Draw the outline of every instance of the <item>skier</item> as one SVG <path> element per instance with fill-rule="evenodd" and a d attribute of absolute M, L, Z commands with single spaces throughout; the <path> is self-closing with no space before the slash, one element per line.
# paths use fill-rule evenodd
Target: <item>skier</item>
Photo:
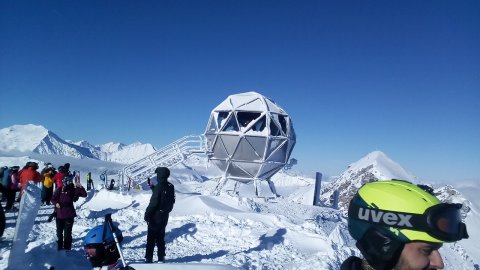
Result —
<path fill-rule="evenodd" d="M 167 181 L 170 174 L 169 168 L 164 167 L 157 167 L 155 171 L 157 175 L 157 184 L 154 188 L 152 194 L 148 207 L 146 209 L 144 218 L 148 225 L 145 261 L 147 263 L 153 263 L 153 254 L 155 245 L 157 246 L 158 260 L 161 263 L 165 261 L 165 230 L 168 222 L 169 214 L 173 208 L 175 200 L 175 192 L 173 184 Z"/>
<path fill-rule="evenodd" d="M 84 243 L 84 250 L 87 257 L 91 263 L 93 267 L 100 267 L 112 265 L 115 265 L 120 257 L 119 251 L 116 245 L 112 231 L 106 220 L 105 224 L 99 225 L 91 229 L 83 239 Z M 121 232 L 116 225 L 113 227 L 118 243 L 122 242 L 123 236 Z"/>
<path fill-rule="evenodd" d="M 63 184 L 62 182 L 64 177 L 68 175 L 68 171 L 66 170 L 64 166 L 59 166 L 58 168 L 58 172 L 54 175 L 53 180 L 55 185 L 55 189 L 57 189 L 61 188 Z"/>
<path fill-rule="evenodd" d="M 72 178 L 65 176 L 63 179 L 63 183 L 62 187 L 57 189 L 54 193 L 51 201 L 55 206 L 56 211 L 57 243 L 57 250 L 71 250 L 72 240 L 72 231 L 74 220 L 76 216 L 74 205 L 75 197 L 86 197 L 87 195 L 86 191 L 80 182 L 74 184 Z"/>
<path fill-rule="evenodd" d="M 341 266 L 341 270 L 392 269 L 402 270 L 409 269 L 443 269 L 444 263 L 438 250 L 444 242 L 454 242 L 468 237 L 465 224 L 461 221 L 460 212 L 461 204 L 443 203 L 431 193 L 423 188 L 406 181 L 396 180 L 367 183 L 360 188 L 350 202 L 348 213 L 348 226 L 351 236 L 357 241 L 356 245 L 365 259 L 361 259 L 353 256 L 344 261 Z"/>
<path fill-rule="evenodd" d="M 9 174 L 10 180 L 6 182 L 10 183 L 6 190 L 7 194 L 7 202 L 5 208 L 7 211 L 12 209 L 15 200 L 16 194 L 20 189 L 20 184 L 19 171 L 20 167 L 18 166 L 14 166 L 10 167 L 10 176 Z"/>
<path fill-rule="evenodd" d="M 43 177 L 43 182 L 41 194 L 41 198 L 42 204 L 50 205 L 50 201 L 53 194 L 53 178 L 55 174 L 55 169 L 51 163 L 47 163 L 44 169 L 43 168 L 41 174 Z"/>
<path fill-rule="evenodd" d="M 111 178 L 110 183 L 108 190 L 113 190 L 114 189 L 115 181 L 116 180 L 112 179 Z"/>
<path fill-rule="evenodd" d="M 20 174 L 21 190 L 22 194 L 27 182 L 28 181 L 32 181 L 36 184 L 40 183 L 41 179 L 40 175 L 37 171 L 38 167 L 38 163 L 34 162 L 27 162 L 25 166 L 21 171 Z"/>

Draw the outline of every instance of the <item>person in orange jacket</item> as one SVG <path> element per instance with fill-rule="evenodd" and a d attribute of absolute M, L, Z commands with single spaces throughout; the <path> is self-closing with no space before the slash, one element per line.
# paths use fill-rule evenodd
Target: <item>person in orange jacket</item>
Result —
<path fill-rule="evenodd" d="M 35 162 L 27 162 L 26 166 L 22 169 L 20 173 L 21 193 L 22 193 L 26 186 L 28 180 L 29 181 L 34 181 L 35 185 L 41 182 L 41 176 L 39 172 L 37 170 L 39 165 Z"/>

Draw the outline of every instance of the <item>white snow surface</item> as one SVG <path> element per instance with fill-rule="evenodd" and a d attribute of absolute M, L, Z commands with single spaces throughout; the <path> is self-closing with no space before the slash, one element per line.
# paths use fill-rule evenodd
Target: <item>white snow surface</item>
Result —
<path fill-rule="evenodd" d="M 202 156 L 192 156 L 184 163 L 172 168 L 170 180 L 175 186 L 177 198 L 166 229 L 167 264 L 160 266 L 156 264 L 149 265 L 143 264 L 147 230 L 143 217 L 151 195 L 150 189 L 132 189 L 128 192 L 108 191 L 103 188 L 99 176 L 104 170 L 109 173 L 108 180 L 113 178 L 119 183 L 117 173 L 119 164 L 96 160 L 57 156 L 30 155 L 26 156 L 0 156 L 1 165 L 23 165 L 27 161 L 51 162 L 57 167 L 66 162 L 72 163 L 71 170 L 79 170 L 84 187 L 86 172 L 92 172 L 96 190 L 88 192 L 87 198 L 81 198 L 76 202 L 77 216 L 73 229 L 73 251 L 56 251 L 56 231 L 55 222 L 47 222 L 48 215 L 53 211 L 53 206 L 41 206 L 32 230 L 24 232 L 28 236 L 24 254 L 11 253 L 12 242 L 17 216 L 16 212 L 6 212 L 6 228 L 0 243 L 0 269 L 8 269 L 9 256 L 19 257 L 27 264 L 25 269 L 48 269 L 51 265 L 57 269 L 83 270 L 92 268 L 83 251 L 83 238 L 92 227 L 103 223 L 105 214 L 111 213 L 113 221 L 118 225 L 123 234 L 122 250 L 126 261 L 137 269 L 223 269 L 231 267 L 242 269 L 339 269 L 341 262 L 351 255 L 361 256 L 348 232 L 344 211 L 332 209 L 328 207 L 312 206 L 315 180 L 296 171 L 278 172 L 272 179 L 281 198 L 255 198 L 253 184 L 241 184 L 238 196 L 231 195 L 234 183 L 228 182 L 219 197 L 210 195 L 217 183 L 220 173 L 210 166 Z M 476 229 L 480 226 L 478 195 L 480 190 L 477 183 L 468 183 L 446 189 L 438 186 L 436 190 L 448 190 L 448 194 L 441 195 L 448 200 L 463 203 L 467 209 L 465 221 L 471 238 L 454 244 L 446 244 L 440 249 L 447 269 L 473 269 L 480 264 L 480 236 Z M 383 153 L 373 152 L 366 157 L 375 157 L 370 164 L 363 159 L 355 164 L 363 163 L 364 167 L 348 168 L 344 175 L 352 173 L 359 175 L 367 171 L 382 178 L 405 178 L 403 171 L 395 162 L 388 163 L 389 158 Z M 268 196 L 266 184 L 262 184 L 262 193 Z M 358 181 L 354 177 L 349 181 Z M 360 172 L 354 173 L 354 168 Z"/>
<path fill-rule="evenodd" d="M 0 129 L 0 138 L 3 138 L 0 141 L 0 151 L 9 151 L 16 150 L 22 152 L 29 151 L 33 151 L 34 148 L 38 146 L 39 142 L 48 134 L 48 130 L 47 130 L 41 126 L 30 124 L 25 125 L 14 125 L 10 127 L 6 128 Z"/>
<path fill-rule="evenodd" d="M 53 132 L 40 125 L 26 124 L 28 125 L 15 125 L 5 128 L 0 129 L 0 155 L 17 155 L 21 154 L 26 155 L 35 154 L 55 156 L 56 155 L 66 156 L 83 159 L 94 159 L 124 164 L 129 164 L 146 156 L 158 150 L 151 144 L 144 144 L 137 142 L 127 145 L 120 143 L 111 142 L 104 144 L 95 146 L 86 141 L 74 141 L 62 138 Z"/>
<path fill-rule="evenodd" d="M 394 179 L 398 179 L 412 181 L 414 180 L 414 177 L 398 164 L 389 158 L 386 154 L 381 151 L 376 150 L 370 153 L 358 161 L 353 163 L 349 166 L 349 170 L 353 171 L 357 171 L 370 165 L 374 165 L 375 170 L 372 170 L 373 175 L 378 179 L 383 180 Z"/>

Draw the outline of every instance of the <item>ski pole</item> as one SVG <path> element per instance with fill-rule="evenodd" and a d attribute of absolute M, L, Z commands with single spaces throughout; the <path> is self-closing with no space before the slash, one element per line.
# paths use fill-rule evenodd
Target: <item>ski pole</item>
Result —
<path fill-rule="evenodd" d="M 118 240 L 113 228 L 113 222 L 111 218 L 111 214 L 107 214 L 105 217 L 106 220 L 109 226 L 115 241 L 123 266 L 123 267 L 127 267 L 127 265 L 124 259 Z"/>

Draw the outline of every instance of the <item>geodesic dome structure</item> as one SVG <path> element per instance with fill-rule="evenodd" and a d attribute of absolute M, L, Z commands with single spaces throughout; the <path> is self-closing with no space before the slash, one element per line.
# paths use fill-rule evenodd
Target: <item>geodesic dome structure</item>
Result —
<path fill-rule="evenodd" d="M 212 110 L 205 134 L 210 161 L 217 167 L 225 173 L 225 178 L 247 183 L 253 180 L 267 180 L 277 172 L 287 163 L 296 142 L 296 138 L 292 122 L 287 112 L 270 99 L 255 92 L 247 92 L 229 96 L 220 104 Z"/>

